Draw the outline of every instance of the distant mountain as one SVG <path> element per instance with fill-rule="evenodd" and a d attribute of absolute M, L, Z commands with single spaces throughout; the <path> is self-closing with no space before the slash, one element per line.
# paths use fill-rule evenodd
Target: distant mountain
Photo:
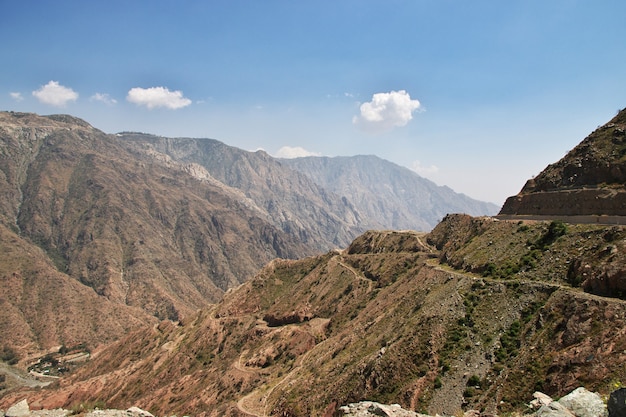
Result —
<path fill-rule="evenodd" d="M 211 139 L 169 138 L 138 133 L 119 133 L 118 138 L 134 145 L 143 152 L 154 157 L 167 158 L 182 164 L 194 164 L 204 169 L 213 179 L 238 192 L 241 199 L 252 208 L 267 222 L 294 237 L 309 247 L 321 252 L 326 251 L 331 248 L 348 246 L 351 240 L 367 228 L 379 226 L 360 214 L 350 201 L 337 195 L 303 175 L 283 165 L 263 151 L 248 152 Z"/>
<path fill-rule="evenodd" d="M 536 177 L 528 181 L 518 195 L 509 197 L 499 214 L 506 215 L 580 216 L 591 215 L 603 215 L 622 216 L 626 215 L 626 108 L 617 114 L 613 119 L 593 132 L 559 161 L 550 165 Z"/>
<path fill-rule="evenodd" d="M 319 185 L 339 195 L 344 196 L 357 207 L 361 216 L 381 225 L 387 229 L 405 229 L 427 231 L 435 227 L 447 213 L 464 213 L 472 215 L 495 215 L 499 208 L 494 204 L 477 201 L 444 186 L 439 186 L 408 169 L 375 156 L 353 156 L 351 157 L 307 157 L 292 159 L 280 159 L 282 163 L 306 175 Z"/>

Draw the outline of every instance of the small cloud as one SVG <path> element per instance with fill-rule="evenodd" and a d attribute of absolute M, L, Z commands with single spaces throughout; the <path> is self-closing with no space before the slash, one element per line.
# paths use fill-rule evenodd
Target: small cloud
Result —
<path fill-rule="evenodd" d="M 96 101 L 101 102 L 107 105 L 113 105 L 117 104 L 117 100 L 110 97 L 109 94 L 105 93 L 96 93 L 90 97 L 90 101 Z"/>
<path fill-rule="evenodd" d="M 47 104 L 58 107 L 65 107 L 68 102 L 75 101 L 77 100 L 79 95 L 72 89 L 61 85 L 56 81 L 49 81 L 51 82 L 32 92 L 32 95 L 36 97 L 41 103 Z"/>
<path fill-rule="evenodd" d="M 406 125 L 412 118 L 412 113 L 420 108 L 421 104 L 418 100 L 412 100 L 409 94 L 404 90 L 373 94 L 371 101 L 360 104 L 360 114 L 353 117 L 353 124 L 363 130 L 371 132 L 378 132 L 390 130 L 395 127 L 401 127 Z"/>
<path fill-rule="evenodd" d="M 280 158 L 290 159 L 302 157 L 313 156 L 321 156 L 321 153 L 313 152 L 307 150 L 301 147 L 297 147 L 283 146 L 276 153 L 275 157 Z"/>
<path fill-rule="evenodd" d="M 422 166 L 420 161 L 416 159 L 411 165 L 410 169 L 418 174 L 422 176 L 428 176 L 434 174 L 435 174 L 439 171 L 438 167 L 434 165 L 426 166 Z"/>
<path fill-rule="evenodd" d="M 18 102 L 20 102 L 24 100 L 24 99 L 21 93 L 19 92 L 11 92 L 8 94 L 12 97 L 11 98 Z"/>
<path fill-rule="evenodd" d="M 129 102 L 152 109 L 160 107 L 164 107 L 173 110 L 185 107 L 191 104 L 191 100 L 184 97 L 182 91 L 169 91 L 169 89 L 164 87 L 158 87 L 144 88 L 136 87 L 129 90 L 126 98 Z"/>

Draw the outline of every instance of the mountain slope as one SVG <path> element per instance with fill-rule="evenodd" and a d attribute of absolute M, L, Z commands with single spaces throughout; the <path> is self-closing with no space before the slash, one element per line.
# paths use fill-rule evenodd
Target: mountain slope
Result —
<path fill-rule="evenodd" d="M 553 215 L 568 216 L 599 215 L 622 216 L 626 214 L 626 108 L 617 114 L 613 119 L 593 132 L 559 161 L 550 165 L 536 177 L 528 181 L 518 195 L 508 198 L 501 211 L 501 215 Z"/>
<path fill-rule="evenodd" d="M 156 414 L 231 415 L 331 416 L 340 405 L 365 399 L 387 403 L 399 403 L 406 409 L 456 415 L 468 407 L 498 413 L 522 409 L 536 388 L 556 398 L 581 385 L 605 394 L 612 390 L 614 381 L 625 380 L 626 302 L 615 298 L 592 295 L 573 287 L 567 275 L 550 269 L 564 264 L 582 250 L 587 260 L 597 259 L 597 265 L 625 265 L 626 230 L 622 227 L 586 225 L 568 226 L 561 235 L 549 239 L 551 224 L 540 222 L 523 224 L 457 215 L 446 217 L 429 235 L 406 232 L 369 232 L 359 237 L 347 249 L 296 261 L 276 260 L 266 266 L 255 278 L 226 294 L 223 301 L 179 327 L 167 322 L 139 332 L 97 354 L 92 362 L 54 389 L 31 393 L 28 398 L 48 408 L 99 399 L 111 407 L 124 408 L 133 403 Z M 522 264 L 530 241 L 542 242 L 543 248 L 537 263 L 512 272 L 509 263 L 518 259 Z M 610 257 L 603 256 L 604 248 L 597 243 L 609 237 L 618 250 Z M 9 404 L 26 394 L 17 393 L 0 401 Z M 492 262 L 493 268 L 480 268 L 481 262 Z M 462 270 L 482 271 L 482 276 Z M 496 272 L 511 271 L 506 277 Z"/>
<path fill-rule="evenodd" d="M 447 187 L 439 186 L 407 169 L 377 157 L 363 155 L 350 157 L 307 157 L 291 159 L 281 159 L 281 163 L 303 173 L 321 186 L 339 195 L 344 196 L 356 206 L 363 217 L 381 224 L 384 229 L 409 230 L 430 231 L 447 213 L 466 213 L 472 215 L 492 215 L 497 213 L 498 207 L 493 204 L 481 202 L 455 192 Z"/>
<path fill-rule="evenodd" d="M 302 241 L 306 245 L 322 252 L 334 247 L 344 247 L 359 234 L 368 228 L 380 226 L 359 213 L 348 200 L 341 198 L 322 186 L 317 185 L 305 176 L 282 165 L 263 151 L 248 152 L 211 139 L 167 138 L 137 133 L 124 133 L 116 135 L 121 139 L 136 145 L 145 152 L 161 154 L 185 164 L 193 163 L 203 167 L 215 179 L 228 186 L 240 191 L 259 212 L 267 222 Z"/>
<path fill-rule="evenodd" d="M 200 167 L 170 163 L 138 152 L 113 135 L 107 135 L 79 119 L 60 115 L 46 117 L 20 113 L 0 113 L 0 191 L 2 195 L 0 219 L 10 242 L 17 239 L 24 250 L 10 254 L 17 259 L 11 262 L 8 252 L 1 255 L 3 264 L 23 264 L 32 257 L 30 246 L 37 245 L 49 258 L 45 268 L 55 267 L 54 273 L 65 284 L 50 288 L 44 271 L 26 274 L 18 266 L 14 271 L 7 269 L 5 279 L 18 280 L 14 285 L 39 294 L 42 299 L 33 298 L 28 301 L 36 309 L 26 320 L 31 329 L 46 327 L 45 322 L 57 320 L 54 315 L 43 314 L 47 301 L 60 306 L 64 303 L 67 279 L 73 279 L 72 294 L 78 297 L 86 292 L 114 305 L 136 306 L 148 314 L 141 319 L 151 316 L 175 320 L 219 299 L 224 291 L 248 279 L 264 264 L 277 257 L 294 258 L 313 252 L 294 237 L 276 228 L 250 207 L 238 192 L 213 179 Z M 8 341 L 18 323 L 3 321 L 0 325 L 0 334 Z M 129 328 L 123 321 L 132 322 L 132 314 L 124 320 L 121 308 L 113 317 L 120 322 L 118 336 Z M 61 333 L 47 338 L 40 348 L 61 344 Z M 3 300 L 18 310 L 25 309 L 15 299 L 8 297 Z M 95 302 L 84 300 L 86 309 Z M 90 311 L 84 313 L 89 317 L 98 310 Z M 94 334 L 82 335 L 83 341 Z M 34 333 L 34 341 L 43 338 Z M 78 291 L 75 284 L 85 287 Z"/>
<path fill-rule="evenodd" d="M 64 346 L 73 347 L 82 344 L 88 349 L 116 340 L 129 332 L 155 323 L 156 319 L 141 309 L 115 303 L 97 295 L 93 290 L 65 274 L 58 271 L 45 252 L 21 237 L 4 225 L 0 225 L 0 280 L 2 288 L 0 295 L 0 349 L 14 352 L 17 360 L 27 359 L 29 355 L 36 355 L 52 347 Z"/>

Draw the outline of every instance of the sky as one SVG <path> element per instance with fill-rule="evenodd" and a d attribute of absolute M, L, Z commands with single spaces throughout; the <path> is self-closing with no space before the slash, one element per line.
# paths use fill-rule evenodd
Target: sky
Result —
<path fill-rule="evenodd" d="M 90 1 L 0 0 L 0 110 L 75 115 L 106 132 L 137 131 L 173 137 L 213 138 L 248 151 L 262 149 L 275 157 L 375 155 L 406 167 L 428 179 L 476 199 L 502 204 L 508 196 L 518 194 L 525 182 L 556 161 L 626 105 L 626 2 L 622 0 L 489 0 L 318 0 Z"/>

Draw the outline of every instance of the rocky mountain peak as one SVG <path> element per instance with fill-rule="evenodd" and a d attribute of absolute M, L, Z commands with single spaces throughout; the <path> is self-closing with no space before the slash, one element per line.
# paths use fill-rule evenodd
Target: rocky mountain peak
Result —
<path fill-rule="evenodd" d="M 626 212 L 626 109 L 619 112 L 613 119 L 593 132 L 559 161 L 550 165 L 537 176 L 527 182 L 518 195 L 508 198 L 501 211 L 501 215 L 527 215 L 592 216 L 596 215 L 621 216 Z"/>

